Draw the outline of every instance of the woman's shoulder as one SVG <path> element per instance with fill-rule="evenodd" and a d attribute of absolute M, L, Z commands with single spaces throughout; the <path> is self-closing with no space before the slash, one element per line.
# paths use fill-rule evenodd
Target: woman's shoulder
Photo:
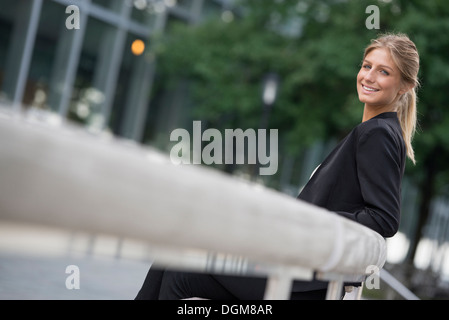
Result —
<path fill-rule="evenodd" d="M 356 129 L 356 133 L 357 139 L 359 145 L 364 143 L 372 139 L 385 141 L 389 141 L 395 145 L 399 148 L 404 145 L 400 124 L 397 119 L 387 118 L 373 118 L 358 125 Z"/>
<path fill-rule="evenodd" d="M 368 137 L 372 135 L 396 137 L 399 135 L 401 136 L 401 131 L 400 124 L 397 118 L 391 117 L 375 117 L 359 124 L 356 128 L 356 133 L 359 139 Z"/>

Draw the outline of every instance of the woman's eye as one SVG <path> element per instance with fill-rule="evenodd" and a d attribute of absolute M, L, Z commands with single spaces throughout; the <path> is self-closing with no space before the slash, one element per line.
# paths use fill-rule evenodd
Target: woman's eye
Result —
<path fill-rule="evenodd" d="M 363 65 L 363 68 L 369 69 L 372 67 L 369 65 Z"/>
<path fill-rule="evenodd" d="M 387 71 L 383 70 L 381 70 L 382 73 L 386 75 L 390 75 L 389 74 Z"/>

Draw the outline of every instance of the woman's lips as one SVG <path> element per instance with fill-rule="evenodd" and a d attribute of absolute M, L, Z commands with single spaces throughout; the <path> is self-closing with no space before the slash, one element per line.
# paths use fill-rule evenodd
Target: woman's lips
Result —
<path fill-rule="evenodd" d="M 369 94 L 374 93 L 379 91 L 380 90 L 369 86 L 367 86 L 363 84 L 361 84 L 363 91 Z"/>

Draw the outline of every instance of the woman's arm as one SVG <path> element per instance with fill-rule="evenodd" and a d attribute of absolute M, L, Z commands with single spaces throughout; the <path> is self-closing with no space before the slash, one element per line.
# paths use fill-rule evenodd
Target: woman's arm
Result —
<path fill-rule="evenodd" d="M 403 173 L 403 166 L 402 161 L 401 148 L 392 131 L 386 127 L 381 126 L 377 126 L 363 133 L 359 139 L 357 146 L 356 156 L 357 170 L 361 191 L 365 204 L 364 208 L 356 212 L 337 212 L 337 213 L 350 219 L 358 222 L 376 231 L 384 237 L 391 237 L 398 231 L 400 219 L 401 193 L 401 184 Z"/>

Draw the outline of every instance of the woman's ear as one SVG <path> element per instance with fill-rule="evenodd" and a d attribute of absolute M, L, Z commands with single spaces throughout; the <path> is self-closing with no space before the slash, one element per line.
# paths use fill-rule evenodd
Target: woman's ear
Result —
<path fill-rule="evenodd" d="M 406 83 L 405 84 L 404 83 L 398 93 L 401 95 L 402 95 L 415 88 L 415 85 L 414 84 Z"/>

